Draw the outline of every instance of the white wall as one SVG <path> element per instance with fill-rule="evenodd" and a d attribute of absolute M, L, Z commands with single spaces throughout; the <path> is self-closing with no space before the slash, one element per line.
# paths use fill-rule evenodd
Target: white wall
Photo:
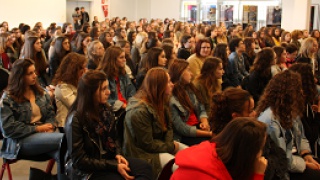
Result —
<path fill-rule="evenodd" d="M 66 21 L 66 0 L 0 0 L 0 22 L 5 21 L 9 22 L 9 28 L 18 27 L 19 23 L 23 22 L 33 27 L 36 22 L 42 22 L 44 27 L 48 27 L 52 21 L 53 22 L 62 23 Z"/>
<path fill-rule="evenodd" d="M 292 31 L 296 29 L 309 29 L 310 15 L 310 10 L 311 0 L 282 0 L 282 15 L 281 28 L 283 28 L 288 31 Z"/>
<path fill-rule="evenodd" d="M 180 18 L 180 0 L 151 0 L 151 9 L 150 7 L 151 12 L 150 17 L 153 18 L 158 18 L 162 19 L 169 18 L 171 19 L 174 18 L 177 20 L 181 19 Z"/>

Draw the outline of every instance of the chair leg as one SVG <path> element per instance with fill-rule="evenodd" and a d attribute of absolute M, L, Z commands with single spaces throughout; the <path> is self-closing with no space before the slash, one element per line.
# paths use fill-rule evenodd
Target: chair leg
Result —
<path fill-rule="evenodd" d="M 8 179 L 11 180 L 12 180 L 12 176 L 11 172 L 10 165 L 9 163 L 6 163 L 6 166 L 8 174 Z"/>
<path fill-rule="evenodd" d="M 4 179 L 3 178 L 4 173 L 6 168 L 6 163 L 3 163 L 0 174 L 0 180 Z"/>
<path fill-rule="evenodd" d="M 46 171 L 46 173 L 50 173 L 51 174 L 53 167 L 55 163 L 55 160 L 54 159 L 50 159 L 47 166 Z"/>

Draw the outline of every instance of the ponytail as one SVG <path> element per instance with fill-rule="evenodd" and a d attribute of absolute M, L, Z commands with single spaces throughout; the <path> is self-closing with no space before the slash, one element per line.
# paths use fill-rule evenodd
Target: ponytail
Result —
<path fill-rule="evenodd" d="M 249 101 L 251 97 L 252 98 L 248 91 L 236 88 L 229 88 L 224 91 L 220 93 L 213 95 L 212 100 L 211 113 L 209 117 L 209 121 L 210 121 L 212 125 L 211 130 L 212 128 L 213 133 L 217 134 L 221 132 L 226 125 L 233 119 L 232 114 L 235 113 L 242 114 L 244 107 L 245 102 Z"/>

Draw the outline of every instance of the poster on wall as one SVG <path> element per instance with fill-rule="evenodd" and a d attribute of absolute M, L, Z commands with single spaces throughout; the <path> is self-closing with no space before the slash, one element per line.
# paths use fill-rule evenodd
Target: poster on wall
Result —
<path fill-rule="evenodd" d="M 105 18 L 107 18 L 109 14 L 109 0 L 101 0 L 101 5 L 103 13 Z"/>
<path fill-rule="evenodd" d="M 183 2 L 183 6 L 182 19 L 183 17 L 184 21 L 187 21 L 193 23 L 197 21 L 197 7 L 196 2 L 190 2 L 186 1 L 188 2 Z"/>
<path fill-rule="evenodd" d="M 255 30 L 257 23 L 257 12 L 258 8 L 259 7 L 255 6 L 244 5 L 243 8 L 243 21 L 242 21 L 245 26 L 245 24 L 248 25 L 252 25 L 254 28 Z"/>
<path fill-rule="evenodd" d="M 216 19 L 216 5 L 204 5 L 202 8 L 202 21 L 204 22 L 208 22 L 206 23 L 211 24 L 215 23 Z"/>
<path fill-rule="evenodd" d="M 281 24 L 282 8 L 279 6 L 268 6 L 267 9 L 267 25 L 278 26 L 282 25 Z"/>
<path fill-rule="evenodd" d="M 219 21 L 224 22 L 225 22 L 227 29 L 230 25 L 231 27 L 233 23 L 233 10 L 234 6 L 232 5 L 222 5 L 220 9 L 220 17 Z"/>

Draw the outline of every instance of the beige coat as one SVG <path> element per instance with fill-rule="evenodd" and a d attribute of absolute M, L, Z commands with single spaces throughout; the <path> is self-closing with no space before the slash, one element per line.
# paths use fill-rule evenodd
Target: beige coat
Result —
<path fill-rule="evenodd" d="M 59 127 L 64 127 L 69 108 L 70 108 L 74 101 L 77 95 L 77 88 L 70 84 L 62 83 L 63 84 L 58 84 L 55 88 L 55 99 L 57 108 L 56 117 L 58 124 Z"/>

